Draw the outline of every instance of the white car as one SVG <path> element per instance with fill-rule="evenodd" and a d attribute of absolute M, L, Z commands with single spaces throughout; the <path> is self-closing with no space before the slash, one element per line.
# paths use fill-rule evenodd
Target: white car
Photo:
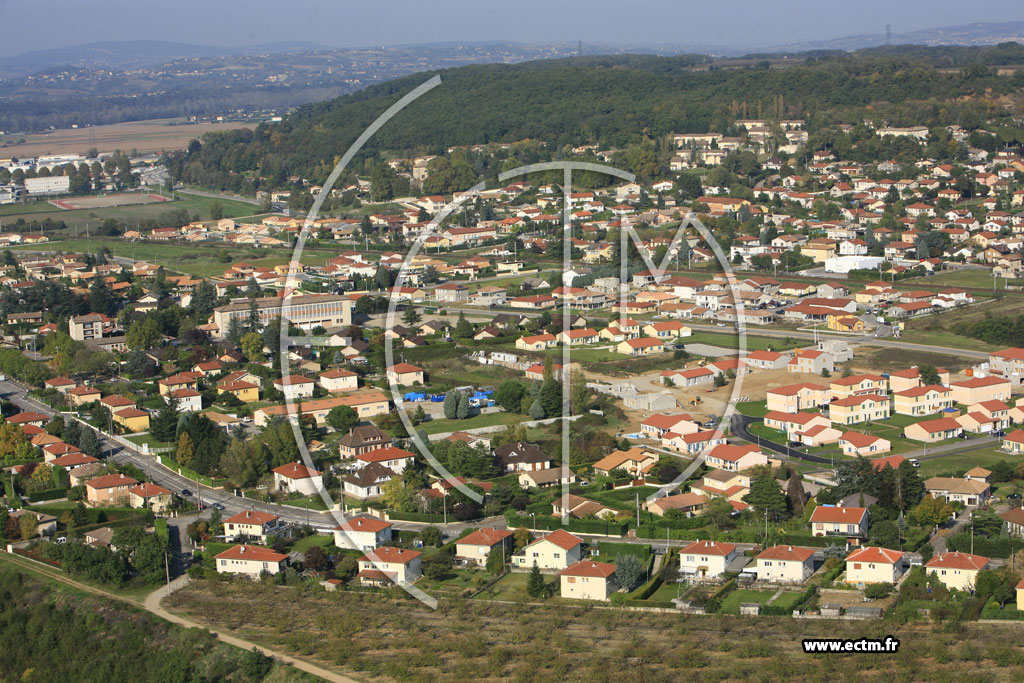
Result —
<path fill-rule="evenodd" d="M 919 467 L 921 466 L 919 460 L 915 458 L 910 458 L 909 461 L 913 467 Z"/>

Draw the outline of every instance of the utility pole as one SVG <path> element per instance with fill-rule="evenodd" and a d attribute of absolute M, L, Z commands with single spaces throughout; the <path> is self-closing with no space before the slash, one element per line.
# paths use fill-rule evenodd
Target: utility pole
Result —
<path fill-rule="evenodd" d="M 167 552 L 165 549 L 164 553 L 165 565 L 165 570 L 167 586 L 167 595 L 170 595 L 170 588 L 169 565 Z"/>

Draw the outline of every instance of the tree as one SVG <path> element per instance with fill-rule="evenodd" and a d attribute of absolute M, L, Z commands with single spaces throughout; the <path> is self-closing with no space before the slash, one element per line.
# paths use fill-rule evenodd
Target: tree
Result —
<path fill-rule="evenodd" d="M 445 578 L 452 568 L 454 561 L 452 556 L 447 553 L 438 553 L 431 559 L 423 563 L 422 567 L 424 576 L 433 580 L 441 580 Z"/>
<path fill-rule="evenodd" d="M 539 420 L 545 418 L 545 412 L 539 398 L 537 398 L 530 405 L 528 413 L 529 417 L 534 420 Z"/>
<path fill-rule="evenodd" d="M 462 392 L 459 397 L 456 412 L 457 419 L 466 419 L 469 415 L 470 408 L 469 403 L 468 395 Z"/>
<path fill-rule="evenodd" d="M 346 434 L 359 423 L 359 417 L 355 410 L 351 407 L 342 405 L 343 406 L 336 406 L 329 411 L 325 419 L 326 424 L 342 434 Z"/>
<path fill-rule="evenodd" d="M 547 587 L 536 561 L 534 561 L 527 583 L 527 593 L 530 597 L 537 598 L 543 598 L 547 596 Z"/>
<path fill-rule="evenodd" d="M 556 417 L 562 415 L 562 387 L 560 382 L 552 377 L 542 383 L 540 392 L 538 398 L 543 408 L 545 417 Z"/>
<path fill-rule="evenodd" d="M 78 445 L 83 453 L 97 458 L 101 450 L 101 445 L 94 430 L 85 426 L 82 430 Z"/>
<path fill-rule="evenodd" d="M 722 387 L 727 384 L 727 380 L 723 373 L 716 373 L 713 378 L 713 383 L 715 387 Z"/>
<path fill-rule="evenodd" d="M 917 367 L 922 385 L 938 385 L 943 384 L 937 370 L 934 366 L 926 364 L 921 364 Z"/>
<path fill-rule="evenodd" d="M 443 414 L 446 419 L 455 419 L 457 415 L 457 412 L 460 399 L 455 391 L 449 391 L 447 394 L 443 403 Z"/>
<path fill-rule="evenodd" d="M 781 519 L 787 511 L 787 499 L 781 488 L 770 471 L 765 469 L 751 482 L 750 491 L 743 497 L 743 501 L 755 507 L 760 514 L 768 513 L 769 519 L 776 520 Z"/>
<path fill-rule="evenodd" d="M 786 492 L 790 507 L 796 515 L 802 515 L 804 510 L 805 500 L 805 493 L 800 476 L 794 471 L 788 480 Z"/>
<path fill-rule="evenodd" d="M 27 439 L 23 431 L 18 425 L 8 422 L 0 423 L 0 457 L 5 459 L 14 454 L 19 444 L 27 442 Z"/>
<path fill-rule="evenodd" d="M 157 440 L 163 442 L 168 442 L 173 441 L 176 437 L 180 414 L 178 409 L 176 400 L 170 399 L 165 407 L 161 409 L 151 421 L 150 428 L 151 435 Z"/>
<path fill-rule="evenodd" d="M 715 526 L 720 529 L 731 527 L 733 524 L 733 508 L 726 498 L 715 496 L 709 503 L 704 514 L 710 521 Z"/>
<path fill-rule="evenodd" d="M 472 324 L 466 319 L 464 314 L 461 310 L 454 331 L 454 337 L 463 339 L 472 337 L 474 332 Z"/>
<path fill-rule="evenodd" d="M 508 412 L 520 412 L 522 404 L 522 399 L 526 392 L 526 390 L 522 383 L 515 380 L 507 380 L 499 385 L 495 391 L 494 395 L 494 399 L 496 403 Z"/>
<path fill-rule="evenodd" d="M 629 554 L 630 555 L 617 555 L 615 561 L 616 568 L 614 575 L 616 584 L 627 591 L 631 590 L 641 582 L 643 578 L 645 570 L 642 564 L 637 556 Z"/>
<path fill-rule="evenodd" d="M 239 316 L 231 316 L 229 320 L 228 328 L 225 334 L 225 340 L 232 345 L 237 345 L 244 333 L 244 329 Z"/>
<path fill-rule="evenodd" d="M 499 574 L 504 570 L 506 562 L 505 556 L 504 545 L 499 548 L 494 548 L 488 553 L 485 567 L 488 572 L 492 574 Z"/>
<path fill-rule="evenodd" d="M 182 431 L 178 439 L 175 454 L 175 458 L 178 463 L 183 466 L 188 467 L 192 464 L 195 458 L 195 445 L 191 437 L 187 431 Z"/>
<path fill-rule="evenodd" d="M 328 571 L 331 567 L 331 561 L 321 547 L 315 545 L 309 547 L 305 552 L 303 557 L 304 561 L 304 566 L 308 569 L 319 572 Z"/>
<path fill-rule="evenodd" d="M 265 454 L 262 445 L 257 441 L 247 441 L 235 438 L 229 443 L 220 461 L 220 468 L 223 475 L 233 484 L 238 487 L 252 486 L 267 471 Z"/>
<path fill-rule="evenodd" d="M 107 283 L 103 277 L 94 277 L 89 289 L 89 303 L 90 307 L 94 312 L 106 315 L 113 313 L 114 303 L 114 298 Z"/>
<path fill-rule="evenodd" d="M 243 353 L 250 362 L 260 362 L 264 360 L 263 353 L 264 343 L 262 335 L 257 332 L 247 332 L 241 338 L 239 342 Z"/>
<path fill-rule="evenodd" d="M 38 528 L 38 523 L 34 514 L 30 513 L 26 513 L 19 518 L 18 525 L 23 540 L 28 540 L 36 536 Z"/>
<path fill-rule="evenodd" d="M 200 283 L 195 289 L 192 294 L 192 299 L 190 303 L 191 314 L 198 322 L 205 322 L 209 319 L 216 305 L 217 300 L 216 289 L 212 283 L 204 279 Z"/>
<path fill-rule="evenodd" d="M 921 502 L 914 510 L 914 516 L 921 524 L 935 527 L 946 522 L 953 513 L 953 507 L 943 499 L 928 495 Z"/>
<path fill-rule="evenodd" d="M 440 529 L 436 526 L 430 525 L 423 528 L 418 536 L 425 546 L 440 547 L 443 543 L 443 538 Z"/>
<path fill-rule="evenodd" d="M 514 550 L 517 551 L 523 548 L 530 543 L 532 537 L 530 530 L 525 527 L 518 527 L 513 533 Z"/>
<path fill-rule="evenodd" d="M 415 490 L 406 484 L 401 477 L 394 477 L 382 486 L 383 500 L 389 509 L 405 512 L 412 512 L 415 508 L 414 500 Z"/>
<path fill-rule="evenodd" d="M 146 318 L 134 320 L 130 325 L 126 334 L 125 342 L 131 349 L 144 351 L 156 347 L 160 342 L 162 337 L 155 317 L 147 316 Z"/>
<path fill-rule="evenodd" d="M 406 325 L 411 327 L 417 325 L 421 320 L 421 316 L 413 305 L 411 304 L 406 307 L 402 317 L 402 322 Z"/>

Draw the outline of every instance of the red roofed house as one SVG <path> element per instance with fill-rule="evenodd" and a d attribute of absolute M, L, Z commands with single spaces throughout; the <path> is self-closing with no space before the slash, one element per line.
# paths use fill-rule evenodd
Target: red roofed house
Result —
<path fill-rule="evenodd" d="M 361 516 L 348 519 L 333 529 L 335 544 L 338 548 L 346 548 L 367 551 L 377 548 L 392 541 L 392 523 L 372 516 Z"/>
<path fill-rule="evenodd" d="M 560 528 L 542 537 L 533 541 L 512 556 L 512 563 L 514 567 L 523 570 L 530 570 L 535 563 L 542 570 L 563 570 L 582 559 L 582 540 Z"/>
<path fill-rule="evenodd" d="M 814 572 L 814 561 L 815 549 L 796 546 L 781 545 L 767 548 L 760 553 L 756 558 L 757 577 L 759 581 L 786 583 L 801 583 L 807 580 Z"/>
<path fill-rule="evenodd" d="M 820 374 L 826 369 L 830 372 L 834 372 L 834 362 L 832 356 L 822 351 L 811 349 L 795 349 L 794 356 L 787 364 L 787 370 L 791 372 Z"/>
<path fill-rule="evenodd" d="M 739 471 L 768 463 L 768 458 L 754 445 L 736 445 L 722 444 L 711 449 L 706 456 L 706 463 L 709 467 L 731 471 Z"/>
<path fill-rule="evenodd" d="M 868 515 L 867 508 L 820 505 L 813 510 L 810 520 L 813 536 L 841 536 L 849 538 L 866 538 L 868 531 Z"/>
<path fill-rule="evenodd" d="M 293 462 L 273 469 L 275 490 L 286 492 L 298 492 L 304 495 L 312 495 L 322 488 L 322 473 L 297 462 Z"/>
<path fill-rule="evenodd" d="M 318 377 L 319 384 L 328 392 L 349 391 L 358 389 L 358 374 L 349 370 L 340 369 L 333 369 L 320 373 Z"/>
<path fill-rule="evenodd" d="M 371 551 L 358 559 L 359 571 L 357 575 L 363 585 L 385 586 L 394 583 L 411 583 L 417 580 L 422 575 L 422 555 L 419 551 L 388 546 L 384 546 Z"/>
<path fill-rule="evenodd" d="M 690 544 L 680 550 L 680 572 L 684 574 L 691 574 L 701 578 L 712 578 L 717 577 L 726 572 L 729 564 L 742 554 L 734 544 L 718 541 L 701 540 Z"/>
<path fill-rule="evenodd" d="M 789 354 L 778 352 L 763 350 L 756 350 L 749 353 L 744 360 L 745 364 L 749 367 L 757 369 L 783 369 L 788 363 L 791 358 Z"/>
<path fill-rule="evenodd" d="M 279 526 L 280 519 L 276 514 L 254 510 L 246 510 L 229 517 L 223 521 L 225 536 L 229 541 L 252 540 L 265 544 L 268 534 Z"/>
<path fill-rule="evenodd" d="M 218 573 L 244 574 L 253 579 L 258 579 L 263 573 L 276 574 L 286 568 L 288 563 L 288 556 L 260 546 L 244 545 L 234 546 L 215 556 L 215 562 Z"/>
<path fill-rule="evenodd" d="M 962 428 L 955 418 L 939 418 L 937 419 L 927 420 L 909 425 L 903 429 L 906 438 L 927 443 L 937 442 L 958 437 L 962 432 Z"/>
<path fill-rule="evenodd" d="M 7 422 L 23 427 L 30 425 L 36 426 L 41 428 L 45 426 L 50 420 L 49 416 L 36 412 L 28 411 L 19 413 L 7 418 Z"/>
<path fill-rule="evenodd" d="M 158 514 L 164 512 L 171 502 L 171 491 L 161 486 L 149 482 L 145 482 L 128 489 L 128 498 L 130 507 L 138 509 L 143 508 L 149 509 Z"/>
<path fill-rule="evenodd" d="M 846 583 L 862 585 L 877 583 L 895 584 L 904 572 L 903 553 L 899 551 L 880 547 L 864 547 L 856 550 L 846 558 Z"/>
<path fill-rule="evenodd" d="M 455 558 L 468 564 L 485 565 L 489 554 L 493 552 L 503 553 L 506 560 L 511 553 L 510 546 L 513 533 L 505 529 L 482 528 L 476 530 L 457 541 Z"/>
<path fill-rule="evenodd" d="M 852 456 L 870 456 L 889 452 L 891 449 L 891 442 L 878 436 L 849 431 L 844 433 L 840 438 L 839 444 L 844 454 Z"/>
<path fill-rule="evenodd" d="M 396 474 L 401 474 L 407 466 L 413 462 L 415 455 L 408 451 L 390 446 L 388 446 L 357 454 L 355 466 L 361 468 L 372 463 L 378 463 L 389 469 Z"/>
<path fill-rule="evenodd" d="M 989 559 L 982 556 L 958 552 L 948 552 L 931 558 L 925 565 L 925 571 L 935 576 L 948 588 L 968 591 L 974 589 L 978 573 L 989 568 Z"/>
<path fill-rule="evenodd" d="M 683 414 L 671 415 L 656 413 L 643 420 L 641 424 L 641 433 L 650 438 L 662 438 L 666 433 L 671 432 L 678 434 L 688 434 L 698 431 L 699 427 L 690 414 Z"/>
<path fill-rule="evenodd" d="M 1010 398 L 1011 390 L 1011 384 L 1009 380 L 994 376 L 987 377 L 974 377 L 966 380 L 950 383 L 951 397 L 954 402 L 963 404 L 968 406 L 990 400 L 1006 401 Z"/>
<path fill-rule="evenodd" d="M 591 560 L 582 560 L 568 567 L 560 572 L 560 596 L 563 598 L 606 601 L 610 600 L 610 595 L 618 590 L 614 581 L 615 565 Z"/>
<path fill-rule="evenodd" d="M 406 363 L 398 363 L 387 368 L 387 375 L 388 381 L 400 385 L 424 384 L 424 373 L 422 369 L 416 366 Z"/>
<path fill-rule="evenodd" d="M 300 375 L 292 374 L 285 377 L 279 378 L 273 381 L 275 388 L 282 392 L 286 400 L 295 400 L 312 396 L 315 386 L 314 380 Z"/>
<path fill-rule="evenodd" d="M 133 478 L 122 474 L 109 474 L 85 481 L 86 499 L 91 506 L 112 505 L 125 505 L 128 501 L 128 490 L 139 482 Z"/>
<path fill-rule="evenodd" d="M 831 393 L 829 387 L 822 385 L 810 383 L 799 383 L 767 390 L 766 395 L 768 410 L 792 413 L 807 409 L 814 408 L 827 404 L 831 398 Z"/>

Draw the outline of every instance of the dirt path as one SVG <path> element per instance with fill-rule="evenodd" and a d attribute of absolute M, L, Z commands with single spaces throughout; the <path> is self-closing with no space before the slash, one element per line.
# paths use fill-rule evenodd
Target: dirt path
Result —
<path fill-rule="evenodd" d="M 124 602 L 143 609 L 170 622 L 189 628 L 198 628 L 208 631 L 221 641 L 242 649 L 249 650 L 255 649 L 270 657 L 325 680 L 337 683 L 361 683 L 354 679 L 272 649 L 257 644 L 210 628 L 201 624 L 171 613 L 161 607 L 160 603 L 165 596 L 187 585 L 189 577 L 183 576 L 171 582 L 170 587 L 163 586 L 148 594 L 142 603 L 132 599 L 78 582 L 68 577 L 59 570 L 29 559 L 10 554 L 0 553 L 0 559 L 15 565 L 22 569 L 36 573 L 64 584 L 95 595 Z"/>

